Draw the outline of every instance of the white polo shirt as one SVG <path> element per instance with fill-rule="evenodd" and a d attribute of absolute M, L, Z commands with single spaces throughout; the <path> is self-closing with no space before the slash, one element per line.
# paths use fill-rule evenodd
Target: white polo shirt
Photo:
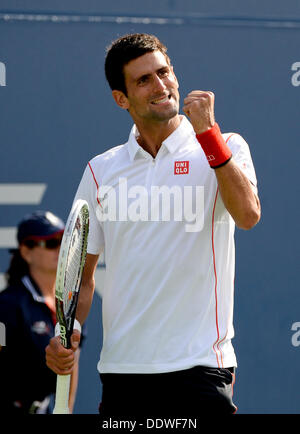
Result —
<path fill-rule="evenodd" d="M 137 128 L 133 126 L 127 143 L 113 148 L 94 158 L 88 163 L 75 198 L 87 199 L 90 209 L 90 229 L 87 253 L 98 254 L 105 248 L 106 272 L 103 294 L 103 345 L 97 370 L 102 373 L 157 373 L 187 369 L 196 365 L 219 367 L 236 366 L 236 359 L 231 340 L 234 334 L 233 325 L 234 272 L 235 264 L 234 235 L 235 223 L 225 208 L 219 193 L 215 172 L 210 167 L 188 119 L 183 116 L 180 125 L 163 143 L 155 159 L 138 145 L 136 140 Z M 232 151 L 235 160 L 255 187 L 256 177 L 247 143 L 239 134 L 222 134 Z"/>

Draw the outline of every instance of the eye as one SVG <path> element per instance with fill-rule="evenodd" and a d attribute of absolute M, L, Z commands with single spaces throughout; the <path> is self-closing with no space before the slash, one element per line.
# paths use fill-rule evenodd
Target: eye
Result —
<path fill-rule="evenodd" d="M 169 69 L 168 68 L 164 68 L 158 71 L 159 78 L 160 77 L 164 77 L 168 76 L 169 72 Z"/>
<path fill-rule="evenodd" d="M 137 82 L 138 85 L 142 85 L 146 84 L 149 80 L 149 76 L 147 75 L 140 77 Z"/>

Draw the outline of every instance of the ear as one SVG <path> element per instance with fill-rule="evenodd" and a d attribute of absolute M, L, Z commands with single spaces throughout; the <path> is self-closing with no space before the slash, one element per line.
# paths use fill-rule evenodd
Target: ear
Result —
<path fill-rule="evenodd" d="M 128 110 L 129 106 L 129 102 L 128 99 L 125 94 L 121 91 L 117 90 L 113 90 L 112 93 L 112 95 L 117 105 L 123 109 Z"/>
<path fill-rule="evenodd" d="M 21 257 L 29 264 L 31 263 L 31 249 L 30 249 L 26 246 L 22 244 L 21 244 L 19 248 Z"/>
<path fill-rule="evenodd" d="M 176 75 L 175 76 L 173 65 L 170 65 L 171 71 L 177 85 L 177 88 L 179 88 L 179 85 Z"/>

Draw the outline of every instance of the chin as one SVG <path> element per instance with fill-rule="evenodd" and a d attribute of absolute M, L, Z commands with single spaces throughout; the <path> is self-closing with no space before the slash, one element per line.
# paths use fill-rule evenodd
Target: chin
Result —
<path fill-rule="evenodd" d="M 156 112 L 154 116 L 157 120 L 163 121 L 167 121 L 173 118 L 178 115 L 179 111 L 177 108 L 173 108 L 168 110 L 167 110 L 164 112 L 158 113 Z"/>

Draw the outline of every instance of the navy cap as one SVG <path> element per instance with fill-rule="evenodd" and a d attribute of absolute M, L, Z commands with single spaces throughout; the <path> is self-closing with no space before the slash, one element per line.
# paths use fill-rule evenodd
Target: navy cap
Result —
<path fill-rule="evenodd" d="M 17 238 L 19 245 L 26 239 L 45 239 L 50 238 L 55 235 L 64 231 L 65 226 L 63 221 L 58 217 L 49 211 L 36 211 L 36 212 L 26 215 L 18 225 Z"/>

